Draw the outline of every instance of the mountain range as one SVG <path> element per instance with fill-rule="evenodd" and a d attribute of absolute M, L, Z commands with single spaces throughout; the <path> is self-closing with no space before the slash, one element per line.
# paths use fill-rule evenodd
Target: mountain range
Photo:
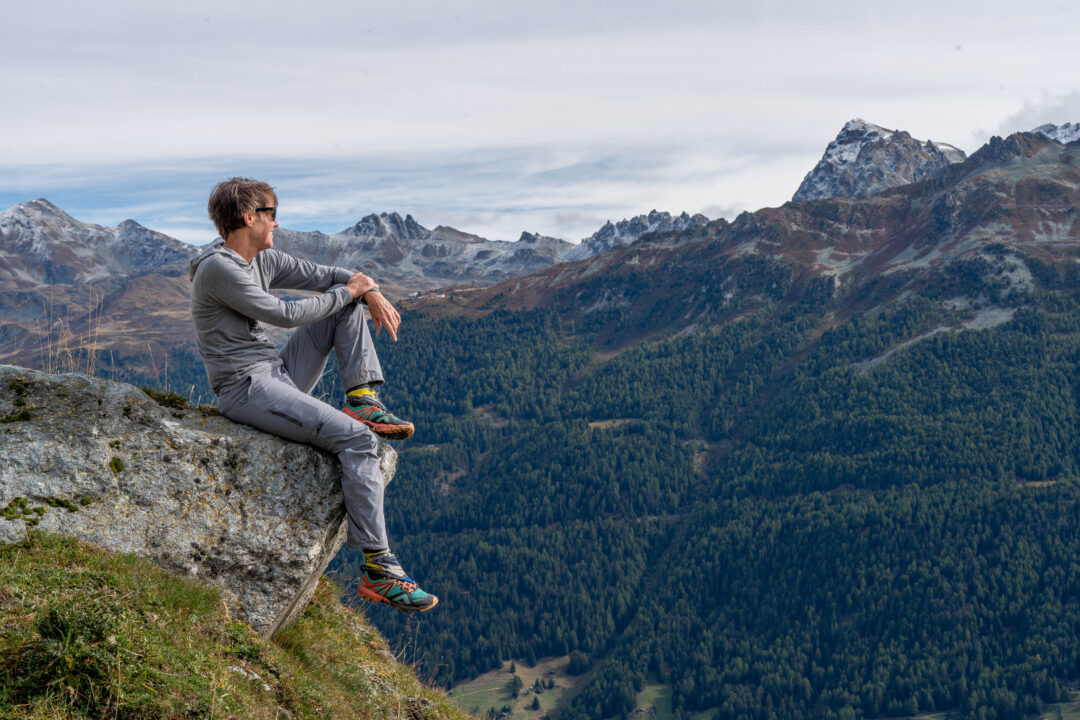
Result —
<path fill-rule="evenodd" d="M 188 290 L 183 268 L 198 249 L 128 220 L 113 229 L 81 222 L 42 198 L 0 211 L 0 360 L 49 367 L 91 347 L 111 350 L 111 362 L 157 373 L 152 355 L 190 352 L 194 343 L 186 313 Z M 677 216 L 657 211 L 605 225 L 578 244 L 524 232 L 517 242 L 493 241 L 441 225 L 432 230 L 396 213 L 371 214 L 336 234 L 278 229 L 275 236 L 278 248 L 324 263 L 363 268 L 375 275 L 390 295 L 400 297 L 455 285 L 488 286 L 556 266 L 567 261 L 586 261 L 635 244 L 641 237 L 715 235 L 720 227 L 733 226 L 729 235 L 753 236 L 753 225 L 770 216 L 769 210 L 743 215 L 732 223 L 684 213 Z M 921 179 L 937 177 L 963 162 L 964 153 L 946 144 L 915 140 L 910 135 L 854 119 L 845 125 L 797 191 L 793 200 L 872 197 Z M 833 267 L 839 276 L 862 252 L 847 242 L 834 246 L 820 242 L 814 257 L 823 268 Z M 1080 125 L 1042 125 L 1033 132 L 1060 142 L 1079 136 Z M 747 239 L 766 254 L 777 252 L 765 241 Z M 584 266 L 570 266 L 557 272 L 575 274 Z"/>
<path fill-rule="evenodd" d="M 79 222 L 45 199 L 39 199 L 10 207 L 0 215 L 0 361 L 49 366 L 94 346 L 111 350 L 113 363 L 119 358 L 190 351 L 194 340 L 187 315 L 189 291 L 185 267 L 200 250 L 129 220 L 113 228 Z M 275 247 L 324 264 L 360 268 L 377 278 L 390 297 L 431 291 L 449 285 L 486 285 L 555 265 L 571 255 L 583 257 L 631 242 L 647 232 L 705 222 L 704 215 L 674 217 L 654 210 L 650 214 L 606 225 L 579 245 L 524 231 L 516 242 L 493 241 L 441 225 L 430 231 L 408 215 L 386 213 L 369 215 L 339 233 L 303 232 L 279 228 L 275 233 Z M 145 356 L 141 370 L 150 371 L 153 361 Z"/>
<path fill-rule="evenodd" d="M 683 231 L 653 234 L 634 244 L 575 263 L 564 264 L 495 285 L 475 294 L 470 302 L 476 307 L 504 306 L 525 309 L 552 305 L 575 317 L 614 307 L 623 308 L 646 326 L 645 317 L 671 304 L 679 308 L 671 329 L 684 331 L 704 316 L 738 304 L 739 293 L 748 291 L 745 272 L 730 270 L 752 264 L 777 268 L 784 282 L 768 292 L 754 284 L 755 302 L 779 301 L 781 287 L 794 292 L 813 282 L 854 302 L 860 295 L 855 288 L 890 286 L 898 297 L 916 292 L 943 267 L 955 262 L 985 260 L 987 272 L 1019 288 L 1030 282 L 1032 271 L 1024 258 L 1051 263 L 1062 251 L 1071 253 L 1079 236 L 1074 214 L 1080 199 L 1074 184 L 1080 181 L 1080 168 L 1072 149 L 1040 133 L 1019 133 L 1006 138 L 994 138 L 966 160 L 947 165 L 929 179 L 884 190 L 863 198 L 842 197 L 789 203 Z M 881 300 L 879 289 L 870 300 L 860 300 L 862 310 Z M 971 301 L 991 302 L 985 297 Z"/>
<path fill-rule="evenodd" d="M 0 360 L 53 368 L 90 347 L 110 350 L 110 362 L 158 376 L 157 362 L 173 353 L 190 354 L 194 343 L 186 313 L 188 290 L 183 268 L 198 249 L 128 220 L 113 229 L 80 222 L 42 198 L 7 209 L 0 218 Z M 547 269 L 566 261 L 585 261 L 631 245 L 643 237 L 704 233 L 710 237 L 727 222 L 685 213 L 677 216 L 657 211 L 606 225 L 578 244 L 524 232 L 517 242 L 492 241 L 442 225 L 432 230 L 396 213 L 371 214 L 338 233 L 304 232 L 279 228 L 274 236 L 278 247 L 322 263 L 359 267 L 374 273 L 391 296 L 402 297 L 454 285 L 487 286 Z M 945 144 L 914 140 L 906 132 L 890 130 L 856 119 L 846 123 L 793 199 L 872 196 L 923 177 L 935 177 L 963 159 L 963 153 Z M 1079 125 L 1043 125 L 1035 132 L 1061 141 L 1077 136 Z M 853 262 L 850 251 L 840 248 L 819 257 L 823 266 Z M 764 212 L 734 221 L 737 234 L 750 219 L 769 216 Z M 582 272 L 571 264 L 564 272 Z"/>
<path fill-rule="evenodd" d="M 487 285 L 505 278 L 528 273 L 561 262 L 575 246 L 564 240 L 523 232 L 517 242 L 489 240 L 442 225 L 432 230 L 425 228 L 408 215 L 403 219 L 397 212 L 367 215 L 353 226 L 333 235 L 278 229 L 275 233 L 275 246 L 286 252 L 308 258 L 323 264 L 361 268 L 397 294 L 428 291 L 449 285 L 467 284 Z"/>
<path fill-rule="evenodd" d="M 682 231 L 706 224 L 709 220 L 706 216 L 699 214 L 690 215 L 684 212 L 677 216 L 672 216 L 668 213 L 654 210 L 646 215 L 641 215 L 614 223 L 609 221 L 598 231 L 565 254 L 563 260 L 579 260 L 608 251 L 613 248 L 631 244 L 646 234 L 659 232 Z"/>

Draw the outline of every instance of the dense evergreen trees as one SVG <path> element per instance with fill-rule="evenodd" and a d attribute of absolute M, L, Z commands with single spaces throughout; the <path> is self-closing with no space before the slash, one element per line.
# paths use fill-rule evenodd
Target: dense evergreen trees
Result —
<path fill-rule="evenodd" d="M 417 660 L 444 683 L 472 677 L 507 659 L 570 654 L 596 671 L 564 715 L 579 719 L 626 715 L 646 682 L 670 682 L 677 710 L 709 710 L 721 718 L 881 717 L 949 710 L 966 717 L 1018 718 L 1062 697 L 1067 684 L 1080 678 L 1080 482 L 1080 308 L 1066 295 L 1029 296 L 1010 322 L 990 330 L 936 331 L 963 318 L 962 311 L 917 298 L 886 312 L 827 322 L 824 291 L 795 306 L 768 308 L 664 341 L 622 348 L 617 327 L 641 316 L 611 308 L 587 331 L 551 312 L 495 312 L 482 318 L 411 318 L 399 344 L 381 346 L 394 410 L 418 423 L 417 437 L 400 445 L 401 465 L 387 502 L 392 533 L 409 568 L 444 601 L 436 613 L 418 618 L 372 613 L 389 635 L 424 648 Z M 350 573 L 359 560 L 344 552 L 335 565 Z M 978 279 L 958 271 L 950 293 Z"/>

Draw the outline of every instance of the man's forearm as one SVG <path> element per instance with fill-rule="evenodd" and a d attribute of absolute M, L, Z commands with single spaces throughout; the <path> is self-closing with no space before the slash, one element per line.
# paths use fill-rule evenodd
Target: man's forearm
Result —
<path fill-rule="evenodd" d="M 270 282 L 271 289 L 291 289 L 324 292 L 335 285 L 347 284 L 355 271 L 344 268 L 317 264 L 308 260 L 273 251 L 266 251 L 266 264 L 271 273 Z"/>

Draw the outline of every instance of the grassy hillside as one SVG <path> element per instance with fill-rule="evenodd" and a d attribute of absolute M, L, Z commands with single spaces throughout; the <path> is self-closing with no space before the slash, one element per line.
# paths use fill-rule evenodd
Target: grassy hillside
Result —
<path fill-rule="evenodd" d="M 0 547 L 0 717 L 13 720 L 104 718 L 264 719 L 397 718 L 412 720 L 459 720 L 468 717 L 453 707 L 442 693 L 422 686 L 409 666 L 397 664 L 379 633 L 361 615 L 340 605 L 339 589 L 324 580 L 302 618 L 282 631 L 273 643 L 262 639 L 243 624 L 233 620 L 216 590 L 174 575 L 132 556 L 115 556 L 70 539 L 31 533 L 25 542 Z"/>

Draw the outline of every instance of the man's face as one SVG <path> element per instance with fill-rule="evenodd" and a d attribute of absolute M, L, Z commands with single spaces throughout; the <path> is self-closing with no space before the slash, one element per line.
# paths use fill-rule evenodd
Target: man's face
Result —
<path fill-rule="evenodd" d="M 279 226 L 275 218 L 276 212 L 276 207 L 266 203 L 264 209 L 255 210 L 254 219 L 251 232 L 251 237 L 256 242 L 257 251 L 271 248 L 273 245 L 273 230 Z"/>

